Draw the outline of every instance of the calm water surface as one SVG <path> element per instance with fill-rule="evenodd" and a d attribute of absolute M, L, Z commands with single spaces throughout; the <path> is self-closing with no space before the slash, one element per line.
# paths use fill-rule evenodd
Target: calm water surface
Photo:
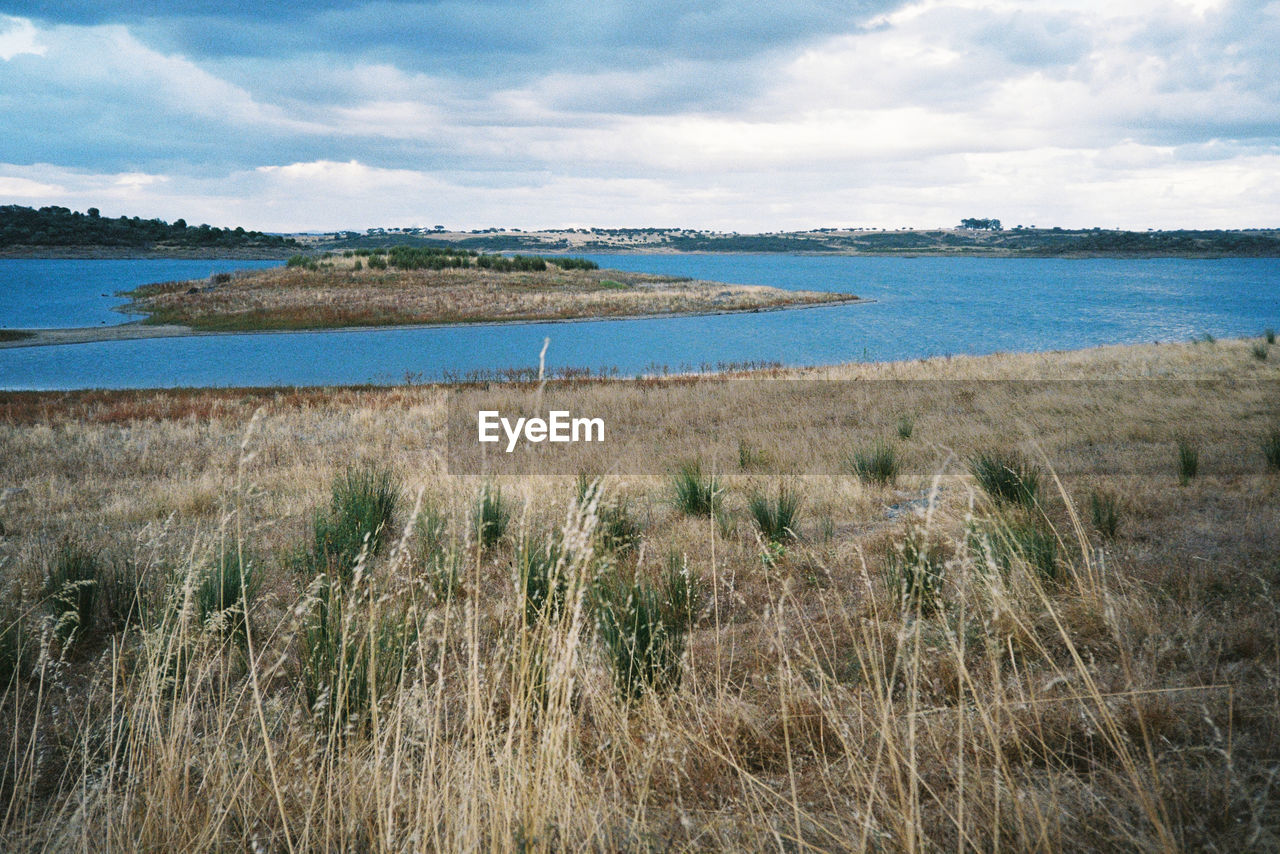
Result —
<path fill-rule="evenodd" d="M 127 315 L 111 309 L 128 301 L 114 293 L 149 283 L 202 278 L 218 272 L 280 265 L 278 261 L 131 259 L 94 260 L 58 259 L 0 259 L 0 328 L 48 328 L 111 325 L 138 319 L 137 315 Z"/>
<path fill-rule="evenodd" d="M 546 359 L 550 368 L 616 369 L 624 374 L 763 361 L 800 365 L 960 354 L 1078 348 L 1104 344 L 1250 335 L 1280 324 L 1280 259 L 1187 260 L 887 258 L 715 254 L 711 255 L 592 255 L 603 266 L 740 283 L 856 293 L 876 303 L 756 314 L 433 329 L 240 335 L 113 342 L 0 350 L 0 388 L 49 388 L 338 384 L 432 379 L 535 365 L 544 337 L 552 339 Z M 101 295 L 149 281 L 203 276 L 250 262 L 166 261 L 0 261 L 0 326 L 71 326 L 128 320 L 109 308 L 120 301 Z M 14 286 L 15 279 L 32 272 L 21 265 L 46 265 L 41 286 Z"/>

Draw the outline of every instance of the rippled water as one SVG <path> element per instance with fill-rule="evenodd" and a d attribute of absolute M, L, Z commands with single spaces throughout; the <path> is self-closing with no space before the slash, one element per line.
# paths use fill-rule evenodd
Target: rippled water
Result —
<path fill-rule="evenodd" d="M 594 255 L 603 266 L 780 287 L 852 292 L 876 302 L 790 311 L 717 316 L 401 330 L 236 335 L 129 341 L 0 350 L 0 388 L 46 388 L 338 384 L 432 379 L 535 365 L 544 338 L 550 337 L 547 366 L 616 370 L 625 374 L 761 361 L 803 365 L 862 360 L 889 360 L 947 354 L 1066 349 L 1104 344 L 1184 339 L 1208 333 L 1220 337 L 1257 334 L 1267 327 L 1280 327 L 1280 259 L 1187 260 L 896 258 L 718 254 L 712 255 Z M 98 295 L 152 280 L 186 277 L 144 265 L 194 265 L 198 277 L 246 262 L 62 261 L 58 262 L 0 261 L 0 326 L 97 325 L 113 302 Z M 13 295 L 14 265 L 55 264 L 41 288 Z M 67 298 L 58 281 L 81 296 Z"/>

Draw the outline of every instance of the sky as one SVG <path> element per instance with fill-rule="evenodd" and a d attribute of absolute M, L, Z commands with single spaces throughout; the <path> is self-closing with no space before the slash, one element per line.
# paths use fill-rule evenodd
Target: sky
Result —
<path fill-rule="evenodd" d="M 56 3 L 0 0 L 0 204 L 45 205 L 271 231 L 307 231 L 445 225 L 448 229 L 661 226 L 751 232 L 831 227 L 947 227 L 966 217 L 994 217 L 1012 225 L 1121 228 L 1280 227 L 1280 3 L 1215 0 L 792 0 L 786 3 L 583 0 L 323 0 L 229 4 L 197 0 L 73 0 Z"/>

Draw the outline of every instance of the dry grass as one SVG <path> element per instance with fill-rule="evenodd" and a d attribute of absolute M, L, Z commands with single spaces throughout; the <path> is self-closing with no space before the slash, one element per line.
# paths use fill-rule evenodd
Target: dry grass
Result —
<path fill-rule="evenodd" d="M 397 270 L 353 269 L 355 259 L 334 258 L 318 269 L 291 267 L 238 273 L 228 282 L 217 284 L 200 281 L 147 286 L 135 292 L 129 311 L 149 314 L 148 323 L 179 324 L 210 331 L 293 329 L 473 322 L 503 322 L 675 314 L 737 312 L 853 300 L 851 295 L 718 283 L 612 270 L 562 270 L 552 265 L 544 272 L 499 272 L 475 268 L 435 270 Z"/>
<path fill-rule="evenodd" d="M 623 497 L 644 538 L 626 555 L 593 552 L 594 507 L 577 508 L 575 477 L 502 477 L 503 496 L 517 508 L 510 534 L 492 550 L 475 549 L 466 523 L 484 480 L 445 472 L 445 395 L 439 388 L 0 395 L 3 626 L 21 619 L 32 665 L 0 698 L 0 846 L 8 850 L 185 849 L 332 850 L 925 850 L 1264 850 L 1280 845 L 1280 557 L 1280 482 L 1258 453 L 1258 401 L 1225 395 L 1199 418 L 1238 426 L 1218 431 L 1214 456 L 1256 460 L 1256 469 L 1216 474 L 1212 465 L 1181 489 L 1171 457 L 1161 475 L 1048 476 L 1035 509 L 993 506 L 958 467 L 942 479 L 905 474 L 895 487 L 864 484 L 852 475 L 787 478 L 804 505 L 799 541 L 768 552 L 748 520 L 748 496 L 776 486 L 764 475 L 717 471 L 726 490 L 720 519 L 684 517 L 670 504 L 668 476 L 608 476 L 605 498 Z M 362 459 L 391 467 L 405 483 L 400 544 L 367 562 L 343 596 L 358 667 L 377 677 L 366 716 L 343 728 L 301 699 L 303 641 L 319 590 L 292 560 L 335 476 Z M 705 580 L 705 602 L 688 640 L 679 690 L 628 701 L 618 695 L 594 626 L 592 584 L 601 571 L 659 579 L 673 551 Z M 1247 342 L 1226 342 L 824 369 L 816 374 L 844 378 L 1130 378 L 1277 379 L 1280 370 L 1251 356 Z M 54 547 L 66 537 L 123 562 L 149 600 L 172 601 L 126 627 L 107 627 L 61 651 L 38 597 Z M 190 618 L 193 580 L 227 542 L 253 552 L 265 576 L 242 643 Z M 551 621 L 527 624 L 509 568 L 520 536 L 555 530 L 572 546 L 562 568 L 566 604 Z M 424 507 L 448 520 L 444 535 L 462 554 L 461 589 L 448 600 L 433 594 L 415 555 L 412 515 Z M 944 566 L 936 610 L 905 612 L 886 575 L 892 553 L 910 538 Z M 1026 443 L 1025 425 L 967 436 L 968 421 L 933 412 L 923 401 L 910 442 L 960 447 Z M 1049 582 L 1004 535 L 1029 525 L 1054 534 L 1059 580 Z M 705 450 L 705 435 L 657 432 L 651 436 L 649 468 L 663 473 Z M 771 426 L 767 413 L 743 421 L 742 441 L 776 455 L 819 438 Z M 1114 540 L 1089 530 L 1087 497 L 1098 488 L 1118 496 L 1124 517 Z M 1132 442 L 1173 449 L 1196 409 L 1174 420 L 1154 418 Z M 404 659 L 368 653 L 386 628 L 413 629 Z M 1075 421 L 1036 444 L 1048 471 L 1071 444 Z M 581 383 L 584 399 L 623 401 L 630 384 Z M 1063 401 L 1035 396 L 1023 405 L 1049 423 Z M 675 423 L 700 418 L 693 410 L 663 413 Z M 919 512 L 888 512 L 913 500 Z"/>

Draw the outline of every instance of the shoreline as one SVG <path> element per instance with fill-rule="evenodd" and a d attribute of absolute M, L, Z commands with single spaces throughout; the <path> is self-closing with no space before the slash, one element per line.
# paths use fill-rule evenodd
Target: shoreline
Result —
<path fill-rule="evenodd" d="M 660 245 L 614 246 L 616 247 L 525 248 L 517 250 L 494 250 L 498 255 L 507 252 L 528 253 L 546 256 L 611 255 L 788 255 L 809 257 L 940 258 L 993 258 L 1045 260 L 1104 260 L 1131 261 L 1170 259 L 1205 260 L 1241 259 L 1280 260 L 1280 254 L 1259 254 L 1239 252 L 1147 251 L 1115 252 L 1084 250 L 1061 252 L 991 248 L 973 248 L 941 249 L 913 248 L 877 250 L 839 249 L 800 249 L 780 251 L 760 250 L 678 249 Z M 118 249 L 83 247 L 0 249 L 0 260 L 272 260 L 284 262 L 293 254 L 315 255 L 327 251 L 342 251 L 343 247 L 316 247 L 308 246 L 285 252 L 266 250 L 245 250 L 203 251 Z M 452 245 L 446 241 L 439 241 L 442 246 Z"/>
<path fill-rule="evenodd" d="M 179 325 L 148 325 L 141 320 L 108 326 L 35 329 L 5 329 L 0 331 L 30 333 L 30 337 L 0 342 L 0 349 L 51 346 L 165 338 L 254 335 L 336 333 L 533 325 L 593 322 L 651 320 L 671 318 L 699 317 L 800 310 L 877 302 L 873 299 L 854 297 L 814 303 L 684 312 L 657 313 L 611 316 L 590 316 L 537 319 L 484 320 L 365 326 L 318 327 L 305 329 L 221 330 L 199 330 Z"/>

